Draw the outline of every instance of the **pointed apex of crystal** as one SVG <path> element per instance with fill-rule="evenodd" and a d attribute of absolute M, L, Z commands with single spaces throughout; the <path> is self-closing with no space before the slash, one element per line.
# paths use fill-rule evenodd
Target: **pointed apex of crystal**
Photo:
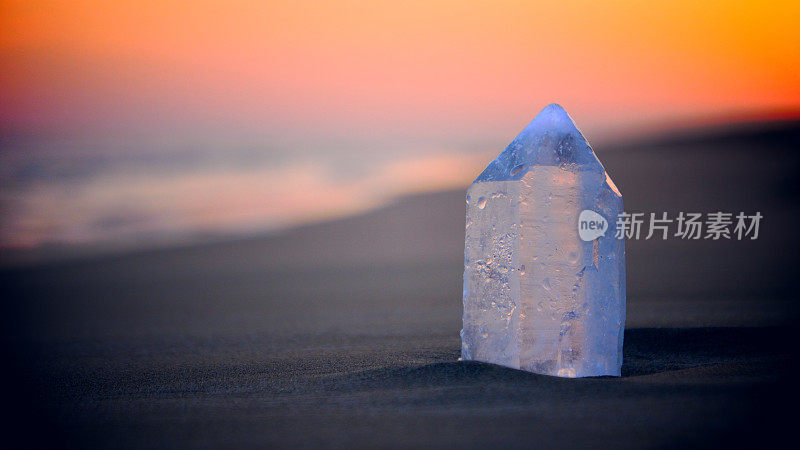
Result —
<path fill-rule="evenodd" d="M 519 180 L 527 173 L 531 166 L 558 166 L 571 171 L 591 171 L 601 173 L 605 170 L 586 140 L 564 108 L 554 103 L 545 107 L 523 130 L 496 159 L 491 162 L 475 181 L 488 181 Z"/>
<path fill-rule="evenodd" d="M 580 134 L 575 123 L 563 107 L 555 103 L 546 106 L 531 122 L 523 131 L 520 136 L 526 135 L 537 130 L 550 130 L 559 131 L 565 134 L 577 133 Z"/>

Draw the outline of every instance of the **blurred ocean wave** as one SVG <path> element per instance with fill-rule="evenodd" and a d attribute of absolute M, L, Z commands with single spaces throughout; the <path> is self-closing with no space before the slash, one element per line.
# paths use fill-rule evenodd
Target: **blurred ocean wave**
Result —
<path fill-rule="evenodd" d="M 229 236 L 265 233 L 301 224 L 350 215 L 378 206 L 399 195 L 445 189 L 466 185 L 492 152 L 466 154 L 443 150 L 416 152 L 387 161 L 374 161 L 372 167 L 348 173 L 342 161 L 313 160 L 275 161 L 252 152 L 204 152 L 179 149 L 155 152 L 87 151 L 9 151 L 0 153 L 0 206 L 0 249 L 28 249 L 46 246 L 95 245 L 134 247 L 206 239 L 210 236 Z"/>

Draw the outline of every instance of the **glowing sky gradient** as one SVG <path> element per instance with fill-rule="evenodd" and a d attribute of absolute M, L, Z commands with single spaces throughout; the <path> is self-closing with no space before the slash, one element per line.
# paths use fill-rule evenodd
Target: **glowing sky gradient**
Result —
<path fill-rule="evenodd" d="M 557 98 L 582 122 L 602 122 L 608 112 L 627 120 L 644 112 L 654 117 L 670 113 L 797 106 L 800 100 L 800 5 L 796 1 L 774 2 L 742 1 L 554 2 L 316 2 L 233 1 L 106 1 L 61 2 L 15 1 L 2 4 L 4 125 L 39 131 L 134 130 L 168 129 L 177 125 L 193 128 L 286 127 L 299 131 L 315 129 L 356 131 L 368 126 L 397 133 L 409 126 L 415 131 L 478 125 L 486 129 L 508 120 L 515 129 L 535 108 Z"/>
<path fill-rule="evenodd" d="M 0 128 L 3 132 L 1 246 L 28 246 L 48 242 L 83 242 L 103 233 L 87 225 L 135 209 L 153 229 L 217 229 L 242 225 L 268 228 L 359 210 L 399 192 L 446 187 L 465 182 L 480 169 L 480 157 L 497 152 L 546 104 L 556 101 L 563 105 L 591 139 L 688 118 L 701 120 L 721 114 L 799 110 L 800 106 L 800 3 L 743 1 L 574 1 L 544 2 L 418 1 L 407 2 L 119 1 L 2 1 L 0 8 Z M 279 187 L 294 186 L 292 174 L 315 178 L 316 188 L 341 196 L 319 205 L 314 198 L 283 196 L 286 206 L 260 206 Z M 211 192 L 239 206 L 213 207 L 197 192 Z M 82 164 L 95 165 L 82 176 L 63 176 Z M 395 174 L 385 190 L 375 174 Z M 156 202 L 150 193 L 156 186 L 164 189 Z M 40 175 L 26 175 L 32 163 Z"/>

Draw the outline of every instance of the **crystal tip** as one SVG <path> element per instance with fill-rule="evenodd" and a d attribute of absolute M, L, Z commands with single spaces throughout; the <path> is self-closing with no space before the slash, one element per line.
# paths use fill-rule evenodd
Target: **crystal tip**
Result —
<path fill-rule="evenodd" d="M 552 103 L 543 108 L 540 112 L 529 125 L 527 128 L 531 128 L 541 130 L 560 131 L 566 134 L 578 131 L 576 126 L 573 120 L 562 106 L 556 103 Z"/>

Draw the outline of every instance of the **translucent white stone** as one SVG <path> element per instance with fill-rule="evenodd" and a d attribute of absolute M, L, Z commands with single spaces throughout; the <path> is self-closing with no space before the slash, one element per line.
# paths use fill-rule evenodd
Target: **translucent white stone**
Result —
<path fill-rule="evenodd" d="M 622 196 L 584 138 L 560 105 L 553 104 L 546 107 L 480 175 L 469 188 L 467 202 L 463 304 L 462 359 L 487 362 L 537 373 L 565 377 L 620 375 L 626 302 L 624 240 L 615 238 L 616 217 L 623 209 Z M 609 230 L 592 241 L 582 241 L 578 231 L 578 218 L 585 209 L 605 217 Z"/>

